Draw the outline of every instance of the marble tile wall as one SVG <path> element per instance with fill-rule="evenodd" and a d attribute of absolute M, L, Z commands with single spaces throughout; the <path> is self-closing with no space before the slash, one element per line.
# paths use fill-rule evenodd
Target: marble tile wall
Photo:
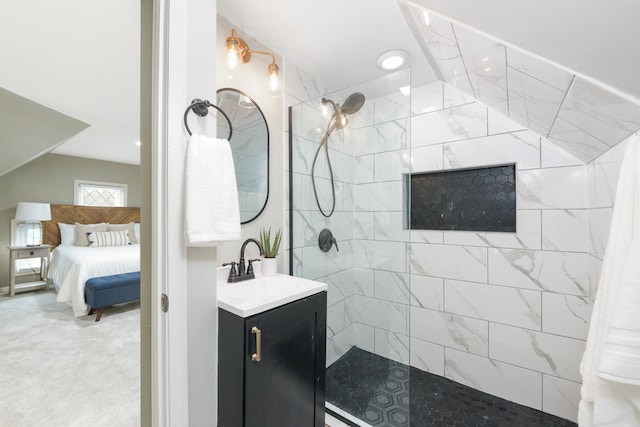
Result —
<path fill-rule="evenodd" d="M 409 330 L 410 320 L 409 301 L 411 297 L 409 270 L 409 251 L 410 233 L 406 227 L 405 215 L 404 174 L 409 173 L 411 168 L 411 155 L 409 150 L 411 105 L 409 97 L 399 92 L 398 87 L 409 85 L 409 72 L 403 71 L 394 76 L 395 87 L 390 87 L 376 96 L 369 96 L 365 106 L 367 112 L 354 121 L 350 130 L 349 140 L 352 145 L 355 164 L 354 183 L 354 220 L 353 261 L 355 281 L 355 295 L 352 302 L 350 316 L 356 326 L 355 345 L 396 361 L 408 364 L 410 360 L 410 341 Z"/>
<path fill-rule="evenodd" d="M 318 102 L 299 103 L 294 107 L 293 226 L 293 271 L 296 275 L 326 282 L 329 286 L 328 361 L 329 365 L 354 345 L 516 402 L 575 420 L 581 380 L 577 370 L 586 337 L 597 270 L 597 253 L 602 250 L 605 225 L 595 228 L 593 212 L 601 212 L 601 224 L 606 224 L 612 183 L 606 179 L 615 175 L 615 151 L 588 166 L 551 142 L 450 85 L 439 82 L 412 90 L 409 109 L 398 94 L 368 98 L 364 108 L 343 133 L 332 135 L 330 149 L 336 179 L 337 211 L 329 220 L 319 215 L 312 192 L 309 171 L 326 119 L 321 116 Z M 484 166 L 515 162 L 518 180 L 517 233 L 405 230 L 402 174 Z M 340 252 L 321 253 L 317 247 L 318 231 L 330 227 L 338 240 Z M 326 169 L 318 168 L 318 177 L 326 177 Z"/>
<path fill-rule="evenodd" d="M 412 172 L 488 166 L 512 161 L 517 167 L 517 233 L 441 231 L 412 231 L 409 252 L 409 314 L 410 363 L 414 366 L 516 402 L 574 420 L 577 416 L 580 381 L 578 367 L 584 348 L 591 308 L 590 289 L 595 278 L 590 274 L 589 203 L 587 184 L 588 167 L 569 153 L 482 103 L 454 94 L 459 89 L 439 82 L 412 92 L 412 105 L 443 106 L 438 109 L 412 109 L 410 149 Z M 437 104 L 447 91 L 450 99 L 465 99 L 461 106 Z"/>
<path fill-rule="evenodd" d="M 329 220 L 317 213 L 308 170 L 328 119 L 321 116 L 318 99 L 326 93 L 322 84 L 287 60 L 285 67 L 286 103 L 293 107 L 294 167 L 291 188 L 294 206 L 287 206 L 285 234 L 287 272 L 289 251 L 293 251 L 293 274 L 326 282 L 329 288 L 327 364 L 331 364 L 353 345 L 488 392 L 575 421 L 580 383 L 578 368 L 588 330 L 588 323 L 606 246 L 625 141 L 616 144 L 640 128 L 638 107 L 627 108 L 625 102 L 558 68 L 518 51 L 471 37 L 444 20 L 436 20 L 421 32 L 446 82 L 412 88 L 410 100 L 397 93 L 367 95 L 367 103 L 341 135 L 332 135 L 330 149 L 336 175 L 337 211 Z M 402 174 L 492 165 L 515 161 L 518 171 L 517 233 L 434 231 L 407 231 L 403 221 Z M 318 231 L 330 227 L 338 239 L 340 252 L 321 253 L 317 248 Z M 507 71 L 487 72 L 483 52 L 490 52 Z M 326 207 L 327 168 L 318 167 L 321 202 Z M 293 209 L 294 246 L 288 247 L 288 209 Z M 473 55 L 468 78 L 463 55 Z M 332 94 L 339 103 L 351 92 Z M 422 10 L 411 10 L 418 21 Z"/>
<path fill-rule="evenodd" d="M 327 365 L 331 364 L 354 345 L 354 324 L 347 312 L 351 310 L 355 284 L 352 271 L 351 242 L 354 233 L 353 214 L 353 158 L 350 147 L 345 151 L 344 132 L 335 132 L 329 139 L 330 155 L 335 179 L 336 207 L 334 214 L 328 219 L 319 213 L 313 193 L 310 172 L 314 156 L 327 126 L 328 118 L 321 114 L 320 99 L 326 92 L 321 83 L 290 61 L 285 61 L 285 73 L 286 105 L 292 105 L 292 121 L 293 155 L 292 182 L 287 179 L 286 194 L 293 193 L 293 205 L 289 207 L 289 199 L 285 198 L 286 207 L 285 218 L 285 271 L 290 271 L 289 256 L 293 254 L 291 269 L 294 275 L 328 283 L 327 336 Z M 316 181 L 319 199 L 324 210 L 329 211 L 332 203 L 331 190 L 324 149 L 319 156 L 316 167 Z M 317 242 L 319 233 L 324 228 L 329 228 L 337 239 L 340 251 L 333 249 L 327 253 L 320 252 Z M 289 213 L 293 213 L 293 247 L 289 243 Z M 287 174 L 289 171 L 288 150 L 285 162 Z M 289 135 L 287 131 L 285 146 L 289 146 Z M 334 99 L 339 103 L 343 99 Z"/>

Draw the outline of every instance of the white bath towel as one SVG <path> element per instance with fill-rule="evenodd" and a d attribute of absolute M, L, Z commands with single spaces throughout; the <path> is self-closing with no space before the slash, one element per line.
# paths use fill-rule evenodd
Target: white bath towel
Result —
<path fill-rule="evenodd" d="M 599 366 L 599 376 L 604 379 L 621 383 L 640 386 L 640 229 L 634 229 L 634 238 L 627 259 L 628 259 L 622 279 L 619 297 L 616 302 L 609 331 L 606 337 Z M 635 220 L 636 224 L 640 225 L 640 220 Z"/>
<path fill-rule="evenodd" d="M 640 138 L 636 137 L 628 142 L 619 178 L 610 232 L 590 325 L 588 338 L 580 369 L 583 380 L 579 410 L 579 423 L 580 427 L 603 426 L 619 427 L 640 426 L 640 244 Z"/>
<path fill-rule="evenodd" d="M 241 239 L 241 233 L 238 194 L 232 152 L 228 141 L 224 139 L 215 139 L 193 133 L 188 143 L 187 150 L 185 185 L 185 234 L 187 246 L 215 246 L 225 241 L 232 241 Z"/>

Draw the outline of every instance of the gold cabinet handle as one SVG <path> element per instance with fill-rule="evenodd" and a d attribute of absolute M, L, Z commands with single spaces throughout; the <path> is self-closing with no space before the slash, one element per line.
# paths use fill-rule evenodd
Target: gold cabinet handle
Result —
<path fill-rule="evenodd" d="M 252 334 L 256 334 L 256 353 L 255 353 L 251 356 L 251 360 L 256 362 L 260 362 L 261 360 L 262 351 L 261 346 L 261 336 L 262 332 L 261 331 L 258 327 L 254 326 L 253 326 L 251 330 Z"/>

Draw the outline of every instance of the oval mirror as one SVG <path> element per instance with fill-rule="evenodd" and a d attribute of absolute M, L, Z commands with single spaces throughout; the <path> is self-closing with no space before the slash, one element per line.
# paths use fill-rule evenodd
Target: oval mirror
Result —
<path fill-rule="evenodd" d="M 260 215 L 266 206 L 269 192 L 269 130 L 264 114 L 254 100 L 242 91 L 231 88 L 222 88 L 217 91 L 217 104 L 228 116 L 233 127 L 233 132 L 230 143 L 233 154 L 235 171 L 238 190 L 241 223 L 244 224 L 254 220 Z M 224 120 L 218 120 L 217 135 L 229 135 L 228 123 Z"/>

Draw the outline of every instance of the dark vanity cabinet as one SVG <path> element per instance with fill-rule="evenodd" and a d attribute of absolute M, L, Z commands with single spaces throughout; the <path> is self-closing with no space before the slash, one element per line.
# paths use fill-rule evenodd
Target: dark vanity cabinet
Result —
<path fill-rule="evenodd" d="M 326 318 L 327 292 L 321 292 L 246 318 L 238 316 L 219 308 L 219 332 L 218 399 L 219 427 L 324 427 L 325 400 Z"/>

